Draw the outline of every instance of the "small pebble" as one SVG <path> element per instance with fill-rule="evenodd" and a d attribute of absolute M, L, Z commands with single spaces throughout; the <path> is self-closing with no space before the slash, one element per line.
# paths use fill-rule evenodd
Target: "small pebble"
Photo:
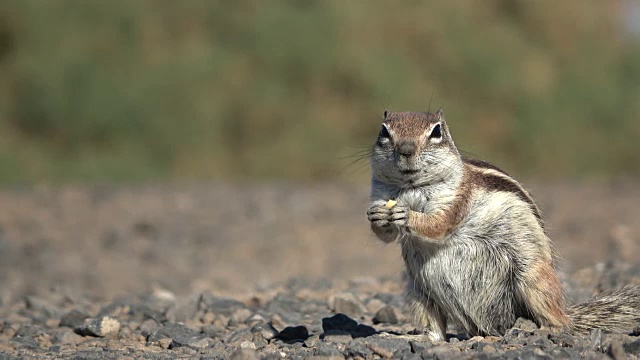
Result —
<path fill-rule="evenodd" d="M 311 335 L 313 336 L 309 336 L 304 342 L 305 346 L 309 347 L 313 347 L 319 339 L 319 336 L 317 335 Z"/>
<path fill-rule="evenodd" d="M 110 334 L 113 334 L 118 332 L 120 328 L 120 322 L 116 319 L 112 317 L 108 316 L 103 317 L 86 319 L 82 325 L 76 326 L 74 330 L 77 334 L 85 336 L 105 337 Z"/>
<path fill-rule="evenodd" d="M 386 305 L 378 311 L 375 315 L 373 319 L 374 324 L 384 323 L 389 324 L 396 324 L 399 322 L 398 317 L 396 311 L 392 306 Z"/>
<path fill-rule="evenodd" d="M 337 295 L 333 296 L 329 301 L 330 306 L 335 313 L 342 313 L 347 315 L 351 317 L 360 317 L 364 313 L 364 309 L 362 305 L 358 299 L 354 295 L 350 293 L 344 293 Z"/>
<path fill-rule="evenodd" d="M 266 322 L 262 322 L 260 323 L 255 325 L 251 328 L 251 332 L 254 333 L 261 333 L 264 338 L 264 339 L 269 340 L 275 337 L 279 334 L 278 330 L 270 323 Z"/>
<path fill-rule="evenodd" d="M 256 349 L 256 345 L 252 342 L 248 341 L 245 341 L 241 343 L 240 346 L 241 349 Z"/>

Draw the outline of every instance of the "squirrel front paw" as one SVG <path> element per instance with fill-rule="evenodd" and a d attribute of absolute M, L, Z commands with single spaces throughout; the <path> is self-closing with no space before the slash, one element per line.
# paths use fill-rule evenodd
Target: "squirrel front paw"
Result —
<path fill-rule="evenodd" d="M 398 203 L 389 209 L 387 206 L 387 201 L 381 200 L 375 200 L 367 211 L 368 220 L 371 222 L 372 226 L 381 227 L 395 226 L 400 227 L 406 226 L 408 222 L 410 210 L 408 206 Z"/>

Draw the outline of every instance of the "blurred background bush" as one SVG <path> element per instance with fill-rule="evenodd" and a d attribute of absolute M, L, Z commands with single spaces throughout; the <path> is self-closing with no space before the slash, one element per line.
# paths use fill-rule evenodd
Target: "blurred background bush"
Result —
<path fill-rule="evenodd" d="M 605 178 L 640 174 L 640 4 L 633 1 L 403 1 L 292 1 L 57 0 L 3 0 L 0 7 L 0 182 L 169 181 L 196 179 L 263 179 L 288 178 L 305 181 L 334 179 L 364 181 L 368 174 L 348 157 L 374 141 L 383 109 L 418 111 L 443 107 L 458 147 L 520 176 L 548 179 L 588 177 Z"/>

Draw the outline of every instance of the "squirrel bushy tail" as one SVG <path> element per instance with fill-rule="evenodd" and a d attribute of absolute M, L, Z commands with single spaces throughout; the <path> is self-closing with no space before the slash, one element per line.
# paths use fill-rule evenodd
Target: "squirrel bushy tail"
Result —
<path fill-rule="evenodd" d="M 629 285 L 606 294 L 591 299 L 583 303 L 572 306 L 568 310 L 568 314 L 573 322 L 574 330 L 578 332 L 587 332 L 593 329 L 598 328 L 605 332 L 618 333 L 631 332 L 635 326 L 640 326 L 640 285 Z"/>

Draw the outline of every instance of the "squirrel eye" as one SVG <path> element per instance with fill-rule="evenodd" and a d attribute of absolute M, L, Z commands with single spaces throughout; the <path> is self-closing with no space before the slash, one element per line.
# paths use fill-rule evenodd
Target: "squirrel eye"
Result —
<path fill-rule="evenodd" d="M 380 131 L 379 136 L 381 138 L 390 138 L 390 134 L 385 126 L 383 125 Z"/>
<path fill-rule="evenodd" d="M 436 124 L 432 130 L 429 136 L 430 139 L 439 139 L 442 137 L 441 130 L 441 126 L 440 124 Z"/>

